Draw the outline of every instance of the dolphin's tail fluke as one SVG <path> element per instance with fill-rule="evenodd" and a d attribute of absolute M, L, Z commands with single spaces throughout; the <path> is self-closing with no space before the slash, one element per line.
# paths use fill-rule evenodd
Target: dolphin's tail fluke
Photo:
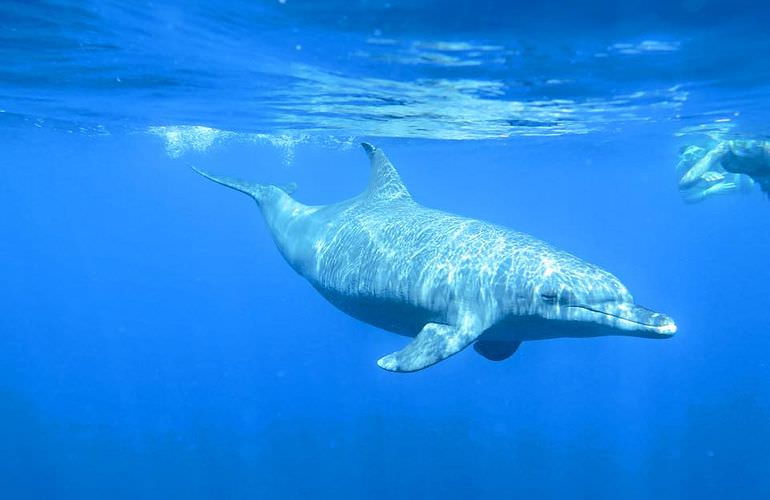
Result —
<path fill-rule="evenodd" d="M 267 186 L 262 184 L 252 183 L 238 179 L 224 176 L 215 176 L 194 166 L 190 166 L 193 170 L 204 177 L 209 179 L 217 183 L 249 195 L 254 198 L 257 202 L 260 202 Z"/>

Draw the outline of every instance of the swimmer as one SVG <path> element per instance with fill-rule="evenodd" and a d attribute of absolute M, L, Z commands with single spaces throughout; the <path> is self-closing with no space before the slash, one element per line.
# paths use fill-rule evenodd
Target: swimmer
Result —
<path fill-rule="evenodd" d="M 730 152 L 724 156 L 721 160 L 722 167 L 728 172 L 735 174 L 742 174 L 750 177 L 754 182 L 758 184 L 763 192 L 770 196 L 770 141 L 750 140 L 734 140 L 730 142 Z"/>
<path fill-rule="evenodd" d="M 750 191 L 755 182 L 770 196 L 770 141 L 748 140 L 729 140 L 720 142 L 710 150 L 695 145 L 687 146 L 682 150 L 677 169 L 682 175 L 678 185 L 685 201 L 694 203 L 714 195 Z"/>

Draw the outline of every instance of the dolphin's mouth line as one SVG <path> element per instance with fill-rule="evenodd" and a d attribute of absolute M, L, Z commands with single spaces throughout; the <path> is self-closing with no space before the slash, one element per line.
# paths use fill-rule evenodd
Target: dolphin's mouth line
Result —
<path fill-rule="evenodd" d="M 645 327 L 658 329 L 662 325 L 656 325 L 642 322 L 631 319 L 609 312 L 597 309 L 592 308 L 588 306 L 580 305 L 572 305 L 567 307 L 575 308 L 579 308 L 587 310 L 593 312 L 616 318 Z"/>

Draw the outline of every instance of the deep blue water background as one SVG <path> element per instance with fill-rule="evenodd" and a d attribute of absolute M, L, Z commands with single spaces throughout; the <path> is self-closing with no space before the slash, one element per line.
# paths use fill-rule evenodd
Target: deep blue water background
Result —
<path fill-rule="evenodd" d="M 766 137 L 770 97 L 766 8 L 740 2 L 615 2 L 528 4 L 493 2 L 285 2 L 4 2 L 0 9 L 0 143 L 3 153 L 0 192 L 0 499 L 164 498 L 770 498 L 770 326 L 768 198 L 758 192 L 686 206 L 678 196 L 674 167 L 680 146 L 712 136 Z M 423 372 L 398 376 L 376 368 L 375 359 L 402 346 L 406 340 L 358 322 L 331 307 L 282 261 L 251 200 L 195 176 L 189 164 L 265 182 L 298 182 L 301 202 L 329 203 L 357 194 L 367 182 L 367 162 L 358 142 L 365 139 L 385 149 L 420 203 L 503 224 L 539 237 L 619 275 L 641 304 L 673 315 L 680 332 L 668 342 L 618 337 L 525 343 L 512 359 L 494 364 L 468 350 Z"/>

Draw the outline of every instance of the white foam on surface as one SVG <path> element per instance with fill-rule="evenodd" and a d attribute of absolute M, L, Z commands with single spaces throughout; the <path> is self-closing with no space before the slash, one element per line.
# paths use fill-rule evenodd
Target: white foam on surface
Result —
<path fill-rule="evenodd" d="M 170 125 L 168 126 L 155 126 L 148 128 L 147 132 L 160 138 L 164 141 L 167 154 L 173 158 L 180 158 L 190 153 L 203 153 L 218 145 L 235 142 L 267 143 L 281 150 L 283 155 L 284 164 L 288 166 L 293 163 L 295 150 L 298 145 L 305 143 L 331 146 L 344 149 L 354 145 L 355 137 L 318 136 L 300 133 L 287 134 L 244 133 L 224 130 L 198 125 Z"/>

